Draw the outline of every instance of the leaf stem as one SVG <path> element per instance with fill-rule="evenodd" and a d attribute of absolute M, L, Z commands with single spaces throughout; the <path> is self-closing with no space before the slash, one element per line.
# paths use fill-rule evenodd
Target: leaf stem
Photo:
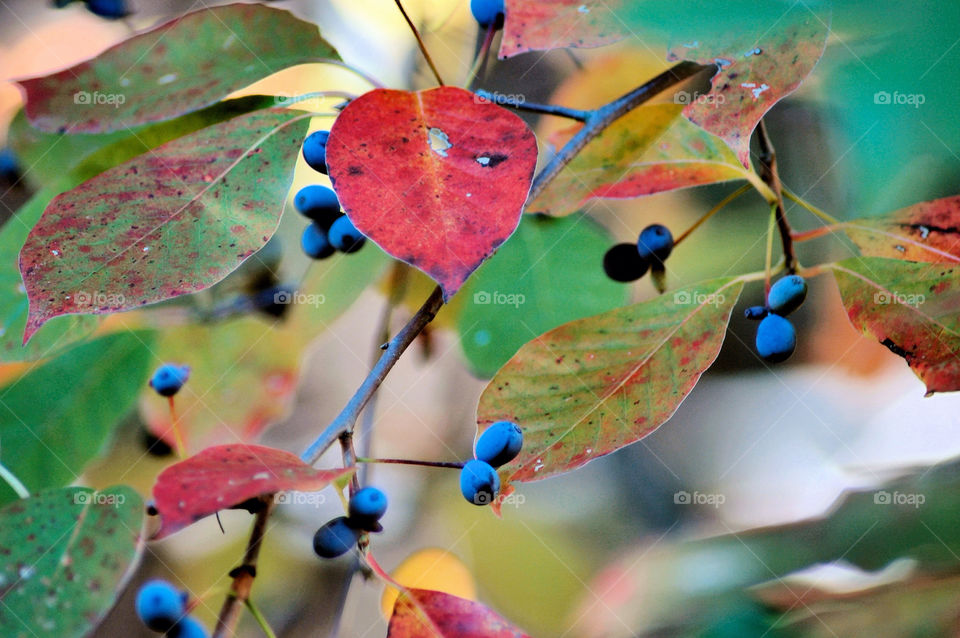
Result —
<path fill-rule="evenodd" d="M 832 234 L 843 227 L 845 223 L 841 223 L 818 227 L 807 231 L 794 231 L 792 234 L 792 238 L 795 243 L 800 242 L 807 241 L 818 238 L 825 235 Z"/>
<path fill-rule="evenodd" d="M 437 286 L 418 311 L 395 337 L 388 342 L 380 357 L 354 395 L 340 413 L 300 456 L 308 464 L 314 464 L 320 457 L 344 432 L 352 430 L 361 411 L 382 383 L 386 376 L 403 353 L 432 319 L 443 305 L 443 296 L 441 288 Z"/>
<path fill-rule="evenodd" d="M 403 6 L 401 0 L 395 0 L 395 3 L 403 16 L 416 39 L 419 47 L 427 63 L 438 83 L 441 87 L 445 85 L 428 51 L 418 30 L 410 18 Z"/>
<path fill-rule="evenodd" d="M 840 220 L 827 213 L 806 201 L 801 197 L 795 194 L 786 187 L 782 185 L 782 192 L 790 200 L 804 208 L 829 224 L 841 224 Z"/>
<path fill-rule="evenodd" d="M 583 127 L 558 151 L 535 177 L 527 201 L 533 202 L 582 149 L 612 123 L 623 115 L 660 93 L 708 69 L 715 68 L 715 65 L 702 65 L 689 61 L 682 61 L 647 82 L 605 105 L 590 112 Z"/>
<path fill-rule="evenodd" d="M 465 85 L 469 89 L 474 84 L 477 79 L 479 72 L 486 67 L 486 64 L 496 30 L 495 23 L 491 23 L 487 28 L 482 44 L 472 65 L 468 72 Z"/>
<path fill-rule="evenodd" d="M 180 459 L 185 458 L 186 454 L 186 448 L 182 434 L 178 414 L 175 407 L 175 396 L 168 396 L 168 402 L 171 420 L 171 427 L 173 431 L 177 448 L 177 452 Z"/>
<path fill-rule="evenodd" d="M 259 609 L 252 600 L 250 597 L 245 602 L 246 607 L 263 631 L 267 638 L 277 638 L 276 635 L 270 626 L 268 622 Z"/>
<path fill-rule="evenodd" d="M 757 129 L 760 152 L 758 159 L 760 164 L 760 177 L 770 188 L 776 196 L 775 204 L 776 208 L 776 221 L 780 234 L 786 269 L 789 274 L 795 273 L 798 266 L 791 235 L 792 231 L 786 216 L 783 200 L 782 186 L 778 172 L 776 152 L 769 137 L 765 123 L 762 118 Z"/>
<path fill-rule="evenodd" d="M 489 92 L 482 89 L 475 91 L 477 96 L 492 103 L 524 111 L 557 116 L 584 122 L 591 116 L 592 111 L 569 108 L 557 105 L 543 104 L 528 102 L 502 94 Z"/>
<path fill-rule="evenodd" d="M 717 204 L 708 211 L 689 228 L 675 239 L 674 246 L 679 244 L 710 218 L 729 204 L 738 198 L 753 187 L 749 184 L 745 184 L 729 194 Z"/>
<path fill-rule="evenodd" d="M 764 279 L 765 283 L 765 298 L 771 286 L 771 281 L 772 275 L 771 271 L 773 246 L 773 234 L 776 221 L 777 209 L 775 204 L 771 204 L 766 237 L 765 265 L 764 270 L 765 275 Z"/>
<path fill-rule="evenodd" d="M 0 464 L 0 476 L 18 496 L 19 498 L 24 499 L 29 498 L 30 494 L 29 490 L 26 487 L 16 476 L 11 470 L 1 463 Z"/>
<path fill-rule="evenodd" d="M 355 460 L 359 463 L 370 463 L 393 464 L 411 465 L 437 468 L 462 469 L 465 464 L 461 462 L 430 461 L 407 459 L 385 458 L 367 458 L 359 457 Z"/>

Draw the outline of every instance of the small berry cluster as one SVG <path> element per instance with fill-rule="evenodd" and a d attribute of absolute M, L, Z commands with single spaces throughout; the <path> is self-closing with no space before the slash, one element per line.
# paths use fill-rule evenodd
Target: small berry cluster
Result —
<path fill-rule="evenodd" d="M 131 14 L 126 0 L 84 0 L 84 3 L 89 11 L 97 16 L 109 19 L 121 19 Z M 57 8 L 63 8 L 75 0 L 54 0 L 54 6 Z"/>
<path fill-rule="evenodd" d="M 625 283 L 637 280 L 644 276 L 649 269 L 662 272 L 664 268 L 664 262 L 670 255 L 674 246 L 673 237 L 669 229 L 660 224 L 654 224 L 642 229 L 636 244 L 626 243 L 617 244 L 606 252 L 603 259 L 603 267 L 606 274 L 612 280 Z"/>
<path fill-rule="evenodd" d="M 387 510 L 388 503 L 386 495 L 380 489 L 368 486 L 358 491 L 350 498 L 348 506 L 348 516 L 340 516 L 329 521 L 319 528 L 313 537 L 313 549 L 320 558 L 335 558 L 349 551 L 359 540 L 364 533 L 383 531 L 379 521 Z"/>
<path fill-rule="evenodd" d="M 756 350 L 763 359 L 774 363 L 784 361 L 792 355 L 796 346 L 796 334 L 793 324 L 785 317 L 801 306 L 807 294 L 807 286 L 804 278 L 794 274 L 782 278 L 772 285 L 767 295 L 766 306 L 753 306 L 746 309 L 745 314 L 746 318 L 760 321 L 756 337 Z"/>
<path fill-rule="evenodd" d="M 188 593 L 179 591 L 166 580 L 151 580 L 144 584 L 137 593 L 135 607 L 137 615 L 147 628 L 155 632 L 162 633 L 168 638 L 207 638 L 207 633 L 199 623 L 187 614 Z"/>
<path fill-rule="evenodd" d="M 314 259 L 324 259 L 332 256 L 335 252 L 352 253 L 361 249 L 366 239 L 356 228 L 346 215 L 342 213 L 337 195 L 331 188 L 320 185 L 311 185 L 300 189 L 294 199 L 294 207 L 303 215 L 311 221 L 301 236 L 301 246 L 305 254 Z M 311 168 L 323 174 L 327 174 L 326 155 L 326 145 L 330 131 L 316 131 L 307 137 L 302 148 L 303 157 Z"/>
<path fill-rule="evenodd" d="M 481 27 L 487 28 L 492 26 L 495 30 L 503 27 L 505 16 L 505 4 L 504 0 L 471 0 L 470 7 L 474 18 Z"/>
<path fill-rule="evenodd" d="M 469 461 L 463 466 L 460 476 L 460 487 L 462 495 L 468 502 L 479 506 L 490 505 L 496 500 L 500 489 L 500 479 L 495 469 L 514 459 L 522 449 L 523 433 L 517 424 L 509 421 L 500 421 L 494 423 L 480 435 L 475 446 L 475 459 Z"/>

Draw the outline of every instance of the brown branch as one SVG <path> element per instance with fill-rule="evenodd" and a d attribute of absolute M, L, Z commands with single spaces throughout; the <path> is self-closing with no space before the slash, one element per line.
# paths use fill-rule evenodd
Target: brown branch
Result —
<path fill-rule="evenodd" d="M 761 120 L 757 129 L 760 152 L 758 158 L 760 166 L 759 174 L 764 183 L 768 185 L 777 197 L 776 206 L 776 221 L 781 239 L 784 262 L 787 273 L 792 274 L 797 271 L 798 263 L 795 253 L 791 228 L 787 219 L 783 202 L 782 185 L 778 172 L 776 153 L 768 134 L 764 120 Z"/>
<path fill-rule="evenodd" d="M 418 30 L 403 7 L 401 0 L 395 0 L 395 3 L 403 16 L 414 35 L 417 41 L 419 48 L 440 86 L 444 86 L 444 83 L 426 47 Z"/>

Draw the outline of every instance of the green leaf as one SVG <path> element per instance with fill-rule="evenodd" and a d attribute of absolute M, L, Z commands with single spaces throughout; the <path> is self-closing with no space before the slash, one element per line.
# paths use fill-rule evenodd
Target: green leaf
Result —
<path fill-rule="evenodd" d="M 105 336 L 77 346 L 56 358 L 36 367 L 0 390 L 0 459 L 32 492 L 49 487 L 60 487 L 76 480 L 87 464 L 101 451 L 123 417 L 130 412 L 150 372 L 152 336 L 150 332 L 123 332 Z M 12 490 L 4 484 L 0 484 L 0 504 L 16 499 Z"/>
<path fill-rule="evenodd" d="M 211 105 L 234 91 L 285 68 L 319 59 L 340 59 L 333 47 L 321 38 L 316 25 L 297 19 L 289 12 L 256 4 L 231 4 L 188 14 L 116 45 L 93 59 L 52 75 L 19 81 L 27 96 L 26 113 L 32 125 L 43 130 L 93 133 L 119 130 L 168 119 Z"/>
<path fill-rule="evenodd" d="M 623 305 L 628 299 L 629 287 L 606 278 L 602 265 L 603 255 L 612 243 L 605 231 L 585 216 L 556 219 L 526 215 L 514 235 L 493 257 L 474 274 L 463 294 L 465 299 L 458 323 L 461 345 L 471 367 L 477 375 L 490 377 L 527 341 L 565 322 L 589 316 Z"/>
<path fill-rule="evenodd" d="M 25 334 L 25 341 L 48 319 L 65 314 L 103 314 L 126 310 L 201 290 L 219 281 L 266 244 L 276 229 L 292 176 L 292 169 L 308 124 L 307 116 L 278 108 L 244 115 L 175 140 L 105 172 L 53 200 L 30 233 L 20 254 L 20 268 L 31 304 Z"/>
<path fill-rule="evenodd" d="M 539 480 L 577 468 L 596 458 L 642 439 L 669 419 L 719 353 L 730 316 L 744 284 L 741 280 L 726 278 L 713 280 L 662 295 L 655 299 L 565 324 L 527 343 L 493 378 L 480 397 L 477 420 L 481 431 L 497 420 L 515 421 L 524 432 L 524 446 L 519 456 L 499 470 L 506 482 Z"/>
<path fill-rule="evenodd" d="M 143 548 L 144 507 L 141 498 L 130 487 L 118 486 L 99 491 L 76 487 L 44 491 L 37 496 L 12 503 L 0 511 L 0 632 L 4 638 L 36 638 L 40 636 L 63 638 L 79 638 L 89 635 L 112 607 L 138 561 Z"/>
<path fill-rule="evenodd" d="M 832 265 L 844 305 L 852 324 L 866 336 L 874 338 L 894 353 L 904 358 L 915 374 L 925 383 L 928 397 L 934 393 L 960 390 L 960 269 L 941 264 L 917 263 L 874 257 L 856 257 Z"/>

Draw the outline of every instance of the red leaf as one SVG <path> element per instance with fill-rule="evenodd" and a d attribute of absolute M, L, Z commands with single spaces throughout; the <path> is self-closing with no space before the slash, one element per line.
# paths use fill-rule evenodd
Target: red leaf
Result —
<path fill-rule="evenodd" d="M 499 52 L 499 58 L 507 58 L 524 52 L 569 47 L 589 48 L 612 44 L 629 34 L 628 26 L 618 14 L 622 15 L 626 5 L 625 0 L 506 0 L 506 13 L 503 35 Z"/>
<path fill-rule="evenodd" d="M 777 102 L 794 91 L 812 70 L 822 55 L 829 30 L 829 15 L 821 16 L 801 2 L 778 18 L 773 26 L 765 22 L 756 30 L 739 29 L 737 33 L 719 37 L 710 31 L 711 25 L 704 26 L 705 33 L 688 34 L 669 50 L 668 60 L 689 59 L 705 64 L 717 64 L 721 69 L 712 79 L 712 89 L 708 95 L 694 100 L 688 93 L 689 102 L 683 111 L 686 117 L 706 130 L 724 139 L 736 152 L 743 165 L 749 168 L 749 149 L 751 133 L 764 114 Z"/>
<path fill-rule="evenodd" d="M 406 589 L 399 595 L 388 629 L 387 638 L 523 638 L 528 636 L 484 605 L 437 591 L 417 589 Z"/>
<path fill-rule="evenodd" d="M 376 89 L 351 102 L 336 119 L 326 148 L 329 173 L 344 209 L 357 228 L 393 256 L 422 270 L 440 284 L 448 301 L 470 275 L 517 228 L 537 161 L 537 145 L 533 133 L 519 117 L 504 108 L 478 100 L 474 94 L 456 87 L 441 87 L 419 92 Z"/>
<path fill-rule="evenodd" d="M 864 255 L 922 262 L 956 264 L 960 259 L 960 195 L 915 204 L 880 217 L 855 220 L 843 223 L 842 228 Z"/>
<path fill-rule="evenodd" d="M 227 445 L 208 448 L 196 455 L 166 468 L 158 477 L 153 489 L 154 505 L 162 520 L 162 525 L 155 538 L 163 538 L 207 516 L 254 498 L 287 490 L 306 491 L 319 491 L 334 480 L 352 473 L 352 468 L 317 470 L 301 461 L 296 455 L 279 449 L 253 445 Z"/>

